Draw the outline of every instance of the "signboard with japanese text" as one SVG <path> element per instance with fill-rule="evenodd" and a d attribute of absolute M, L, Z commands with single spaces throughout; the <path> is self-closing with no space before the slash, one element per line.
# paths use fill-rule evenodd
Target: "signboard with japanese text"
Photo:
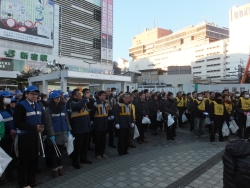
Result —
<path fill-rule="evenodd" d="M 102 16 L 101 35 L 101 43 L 102 41 L 101 50 L 101 56 L 102 60 L 108 60 L 113 61 L 113 0 L 102 0 Z"/>
<path fill-rule="evenodd" d="M 13 60 L 12 59 L 4 58 L 0 58 L 0 70 L 11 71 L 13 71 Z"/>
<path fill-rule="evenodd" d="M 53 21 L 54 13 L 54 0 L 0 0 L 0 37 L 21 41 L 43 45 L 53 47 L 53 29 L 54 25 Z"/>

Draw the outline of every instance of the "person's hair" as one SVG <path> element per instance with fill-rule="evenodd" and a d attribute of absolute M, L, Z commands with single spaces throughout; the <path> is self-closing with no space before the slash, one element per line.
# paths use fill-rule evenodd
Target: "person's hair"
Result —
<path fill-rule="evenodd" d="M 143 91 L 139 93 L 139 97 L 143 95 L 144 94 L 145 94 Z"/>
<path fill-rule="evenodd" d="M 222 98 L 225 99 L 227 95 L 228 98 L 230 96 L 227 94 L 223 95 Z"/>
<path fill-rule="evenodd" d="M 186 97 L 186 94 L 184 93 L 181 95 L 184 97 Z"/>
<path fill-rule="evenodd" d="M 169 97 L 174 94 L 172 92 L 168 92 L 167 96 Z"/>
<path fill-rule="evenodd" d="M 139 91 L 138 90 L 135 90 L 131 93 L 135 93 Z"/>
<path fill-rule="evenodd" d="M 111 89 L 109 88 L 107 88 L 106 91 L 111 91 Z"/>
<path fill-rule="evenodd" d="M 124 103 L 123 96 L 123 95 L 119 97 L 119 103 Z"/>
<path fill-rule="evenodd" d="M 145 94 L 149 92 L 148 89 L 144 89 L 144 92 Z"/>
<path fill-rule="evenodd" d="M 84 95 L 86 91 L 90 91 L 89 90 L 88 88 L 84 88 L 82 91 L 82 92 Z"/>
<path fill-rule="evenodd" d="M 117 89 L 113 87 L 112 89 L 111 87 L 111 92 Z"/>
<path fill-rule="evenodd" d="M 192 95 L 195 93 L 196 93 L 198 92 L 194 91 L 193 90 Z"/>
<path fill-rule="evenodd" d="M 0 110 L 4 110 L 3 105 L 4 103 L 3 102 L 4 96 L 0 96 Z"/>
<path fill-rule="evenodd" d="M 155 94 L 154 93 L 151 97 L 152 100 L 154 100 L 155 96 L 156 96 L 158 100 L 158 96 Z"/>
<path fill-rule="evenodd" d="M 161 94 L 162 98 L 164 98 L 166 94 L 165 92 Z"/>
<path fill-rule="evenodd" d="M 42 92 L 41 97 L 42 100 L 44 97 L 48 97 L 47 94 L 43 94 Z"/>
<path fill-rule="evenodd" d="M 72 92 L 72 97 L 75 96 L 78 91 L 81 91 L 78 89 L 74 89 Z"/>
<path fill-rule="evenodd" d="M 216 93 L 212 91 L 208 93 L 211 95 L 212 93 Z"/>
<path fill-rule="evenodd" d="M 190 91 L 188 94 L 187 92 L 187 96 L 191 95 Z"/>
<path fill-rule="evenodd" d="M 229 90 L 227 89 L 225 89 L 221 92 L 224 93 L 225 91 L 229 92 Z"/>
<path fill-rule="evenodd" d="M 102 96 L 100 95 L 105 94 L 107 93 L 102 90 L 98 92 L 98 96 Z"/>
<path fill-rule="evenodd" d="M 178 91 L 176 95 L 177 97 L 180 92 L 181 94 L 181 91 L 180 91 L 179 92 Z"/>

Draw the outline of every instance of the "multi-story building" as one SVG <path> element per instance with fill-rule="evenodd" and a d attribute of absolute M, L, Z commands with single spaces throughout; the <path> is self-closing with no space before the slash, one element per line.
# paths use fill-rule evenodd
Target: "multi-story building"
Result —
<path fill-rule="evenodd" d="M 83 0 L 75 1 L 53 0 L 44 1 L 34 0 L 2 0 L 0 3 L 0 15 L 1 19 L 0 26 L 0 79 L 2 84 L 6 85 L 10 85 L 15 81 L 16 75 L 29 67 L 45 71 L 47 63 L 56 60 L 61 64 L 65 64 L 71 71 L 88 72 L 107 74 L 112 74 L 113 70 L 112 55 L 113 1 L 101 0 Z M 109 54 L 103 54 L 103 50 L 107 53 L 108 48 Z"/>

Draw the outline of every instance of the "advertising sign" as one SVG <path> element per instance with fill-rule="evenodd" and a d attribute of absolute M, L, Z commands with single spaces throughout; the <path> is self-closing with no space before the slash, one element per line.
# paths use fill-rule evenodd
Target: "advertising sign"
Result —
<path fill-rule="evenodd" d="M 16 40 L 48 46 L 53 47 L 53 32 L 54 0 L 0 0 L 0 37 L 12 39 Z"/>
<path fill-rule="evenodd" d="M 102 33 L 101 39 L 102 44 L 101 51 L 101 56 L 103 60 L 108 60 L 113 61 L 113 0 L 102 0 L 102 29 L 101 27 Z"/>
<path fill-rule="evenodd" d="M 13 71 L 13 60 L 12 59 L 4 58 L 0 58 L 0 70 L 11 71 Z"/>

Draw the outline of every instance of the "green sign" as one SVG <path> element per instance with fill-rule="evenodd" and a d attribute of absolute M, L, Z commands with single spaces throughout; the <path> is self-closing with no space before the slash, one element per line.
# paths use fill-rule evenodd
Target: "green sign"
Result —
<path fill-rule="evenodd" d="M 15 50 L 7 50 L 9 51 L 5 51 L 6 58 L 7 57 L 14 57 L 15 55 Z"/>
<path fill-rule="evenodd" d="M 40 60 L 43 61 L 47 61 L 47 55 L 41 54 L 40 56 Z"/>
<path fill-rule="evenodd" d="M 21 59 L 28 59 L 28 53 L 24 52 L 21 52 Z"/>
<path fill-rule="evenodd" d="M 31 54 L 31 60 L 33 60 L 37 61 L 38 59 L 38 55 L 36 54 Z"/>

